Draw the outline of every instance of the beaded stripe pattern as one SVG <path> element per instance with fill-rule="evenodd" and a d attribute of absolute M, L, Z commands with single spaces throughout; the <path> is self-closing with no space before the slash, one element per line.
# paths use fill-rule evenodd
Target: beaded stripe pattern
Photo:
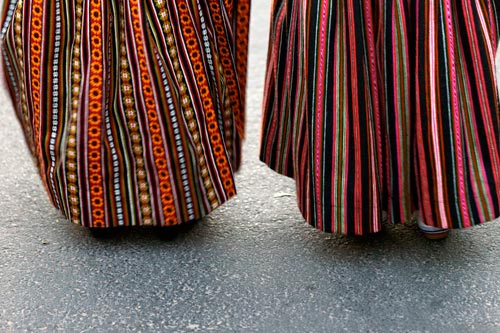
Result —
<path fill-rule="evenodd" d="M 239 167 L 244 128 L 244 88 L 246 84 L 247 41 L 236 42 L 248 33 L 250 1 L 101 0 L 51 1 L 4 1 L 2 28 L 2 53 L 10 90 L 17 113 L 48 193 L 54 204 L 73 223 L 95 228 L 135 225 L 169 226 L 203 217 L 235 195 L 234 173 Z"/>

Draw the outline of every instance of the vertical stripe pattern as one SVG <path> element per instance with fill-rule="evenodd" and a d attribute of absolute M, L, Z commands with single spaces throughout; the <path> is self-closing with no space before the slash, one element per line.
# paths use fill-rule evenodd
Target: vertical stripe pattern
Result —
<path fill-rule="evenodd" d="M 1 37 L 4 66 L 12 98 L 28 144 L 35 158 L 43 182 L 53 203 L 73 223 L 96 228 L 142 225 L 151 226 L 169 226 L 203 217 L 235 195 L 234 173 L 240 166 L 243 135 L 250 0 L 212 0 L 208 1 L 170 0 L 114 0 L 70 1 L 13 0 L 4 2 Z"/>
<path fill-rule="evenodd" d="M 489 0 L 404 0 L 348 0 L 332 1 L 274 0 L 265 94 L 261 159 L 273 169 L 296 180 L 299 206 L 308 223 L 327 232 L 359 235 L 381 231 L 382 211 L 387 211 L 393 223 L 402 223 L 409 220 L 418 209 L 426 224 L 443 228 L 465 228 L 496 218 L 499 214 L 500 167 L 499 134 L 499 104 L 494 73 L 494 57 L 499 35 L 496 2 Z"/>

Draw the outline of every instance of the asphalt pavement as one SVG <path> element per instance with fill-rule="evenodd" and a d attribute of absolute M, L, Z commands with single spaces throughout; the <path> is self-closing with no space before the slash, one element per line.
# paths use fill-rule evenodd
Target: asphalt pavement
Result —
<path fill-rule="evenodd" d="M 87 230 L 66 222 L 50 204 L 31 160 L 5 89 L 0 89 L 0 332 L 124 332 L 131 331 L 154 332 L 500 332 L 500 220 L 469 230 L 452 232 L 446 241 L 434 242 L 425 239 L 414 224 L 402 226 L 387 226 L 381 234 L 360 238 L 324 234 L 306 225 L 297 208 L 293 181 L 275 174 L 258 161 L 261 107 L 266 56 L 270 1 L 254 0 L 248 98 L 248 136 L 245 144 L 243 168 L 237 177 L 239 193 L 236 198 L 203 220 L 179 231 L 177 237 L 169 237 L 153 229 L 132 229 L 121 231 L 112 237 L 96 238 Z"/>

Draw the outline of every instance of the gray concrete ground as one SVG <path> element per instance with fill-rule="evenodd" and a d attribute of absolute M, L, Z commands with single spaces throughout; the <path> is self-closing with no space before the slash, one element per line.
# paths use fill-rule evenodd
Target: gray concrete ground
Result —
<path fill-rule="evenodd" d="M 293 182 L 273 173 L 258 161 L 260 110 L 265 62 L 269 1 L 255 0 L 252 33 L 249 93 L 248 138 L 246 142 L 244 167 L 238 176 L 239 194 L 237 198 L 199 223 L 182 231 L 175 239 L 165 240 L 154 230 L 139 229 L 121 232 L 113 238 L 105 239 L 94 238 L 88 231 L 64 221 L 50 205 L 30 159 L 5 91 L 0 96 L 0 332 L 37 331 L 84 332 L 88 331 L 249 332 L 500 332 L 500 222 L 452 234 L 443 242 L 426 241 L 414 225 L 388 227 L 381 235 L 360 239 L 323 234 L 304 224 L 296 206 Z"/>

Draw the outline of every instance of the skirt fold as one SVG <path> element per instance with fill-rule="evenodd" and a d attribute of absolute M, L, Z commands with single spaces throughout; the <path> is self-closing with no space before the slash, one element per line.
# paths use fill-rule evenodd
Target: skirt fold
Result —
<path fill-rule="evenodd" d="M 311 1 L 280 0 L 274 2 L 273 21 L 266 84 L 261 159 L 275 170 L 295 179 L 297 183 L 299 206 L 307 221 L 323 231 L 358 235 L 380 231 L 383 211 L 388 212 L 393 223 L 402 223 L 411 219 L 414 211 L 420 211 L 425 223 L 441 228 L 464 228 L 496 218 L 499 214 L 499 109 L 494 70 L 494 59 L 498 37 L 497 15 L 494 1 L 409 0 Z"/>

